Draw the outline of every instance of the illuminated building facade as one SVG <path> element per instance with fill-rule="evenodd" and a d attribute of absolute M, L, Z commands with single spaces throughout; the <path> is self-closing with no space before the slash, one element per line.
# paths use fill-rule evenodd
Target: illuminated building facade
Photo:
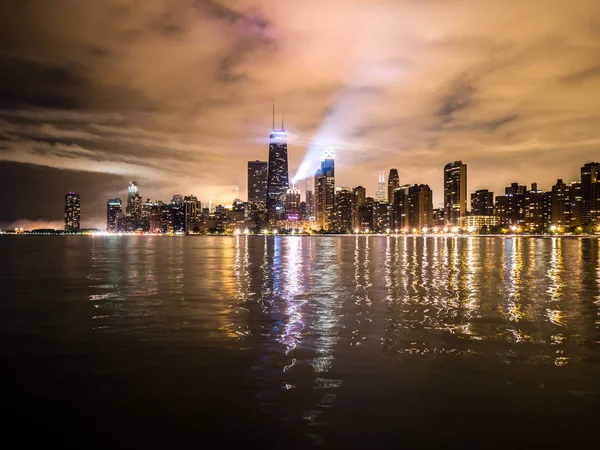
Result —
<path fill-rule="evenodd" d="M 395 188 L 396 189 L 400 187 L 400 181 L 398 171 L 396 168 L 391 168 L 388 176 L 387 191 L 387 198 L 388 202 L 392 203 L 393 201 Z"/>
<path fill-rule="evenodd" d="M 274 226 L 277 220 L 283 219 L 284 211 L 283 198 L 289 186 L 288 162 L 287 141 L 287 134 L 283 128 L 283 123 L 281 130 L 273 130 L 270 135 L 269 155 L 267 179 L 267 212 L 269 225 Z"/>
<path fill-rule="evenodd" d="M 69 192 L 65 195 L 64 214 L 64 228 L 66 232 L 79 232 L 80 228 L 80 195 L 73 192 Z"/>
<path fill-rule="evenodd" d="M 268 163 L 265 161 L 254 160 L 256 161 L 248 161 L 248 202 L 253 211 L 262 211 L 266 209 L 267 189 Z"/>
<path fill-rule="evenodd" d="M 336 222 L 337 230 L 344 233 L 353 230 L 353 224 L 352 220 L 353 212 L 352 205 L 353 207 L 353 193 L 349 188 L 341 187 L 337 187 L 336 192 L 335 204 L 336 210 Z"/>
<path fill-rule="evenodd" d="M 299 221 L 301 217 L 300 204 L 300 192 L 297 188 L 293 187 L 287 190 L 285 196 L 285 217 L 287 221 L 295 222 Z"/>
<path fill-rule="evenodd" d="M 107 200 L 107 226 L 106 230 L 110 233 L 115 233 L 121 231 L 123 213 L 122 212 L 122 202 L 120 198 L 116 198 Z"/>
<path fill-rule="evenodd" d="M 471 229 L 477 232 L 482 231 L 487 232 L 489 228 L 495 227 L 499 225 L 499 221 L 497 217 L 493 215 L 468 215 L 470 216 L 465 216 L 460 219 L 460 227 L 464 229 Z M 485 227 L 484 231 L 481 229 Z"/>
<path fill-rule="evenodd" d="M 446 165 L 444 169 L 444 197 L 445 221 L 446 225 L 458 225 L 460 217 L 465 216 L 467 211 L 467 166 L 460 161 L 456 161 Z"/>
<path fill-rule="evenodd" d="M 543 231 L 545 227 L 544 219 L 545 213 L 544 196 L 544 192 L 537 189 L 537 183 L 533 183 L 531 189 L 525 193 L 524 200 L 524 226 L 525 230 L 531 233 L 539 233 Z"/>
<path fill-rule="evenodd" d="M 482 216 L 494 216 L 494 194 L 486 189 L 481 189 L 483 190 L 478 190 L 474 193 L 471 194 L 471 215 Z"/>

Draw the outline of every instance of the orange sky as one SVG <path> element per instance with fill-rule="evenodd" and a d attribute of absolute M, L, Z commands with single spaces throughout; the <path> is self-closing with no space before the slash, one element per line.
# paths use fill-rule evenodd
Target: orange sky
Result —
<path fill-rule="evenodd" d="M 247 160 L 267 159 L 272 99 L 285 108 L 285 120 L 289 135 L 290 174 L 294 174 L 309 150 L 323 145 L 336 147 L 336 185 L 365 185 L 369 195 L 374 195 L 379 171 L 397 167 L 402 183 L 427 183 L 433 188 L 435 205 L 442 201 L 443 165 L 459 159 L 468 164 L 468 191 L 487 187 L 499 194 L 512 180 L 549 189 L 556 179 L 576 180 L 583 162 L 600 159 L 600 7 L 599 1 L 322 0 L 234 1 L 170 0 L 40 1 L 4 2 L 0 10 L 0 95 L 0 170 L 7 172 L 17 163 L 59 169 L 71 190 L 83 190 L 87 178 L 77 175 L 82 171 L 100 173 L 97 191 L 81 200 L 87 209 L 83 225 L 102 226 L 106 197 L 126 196 L 127 179 L 137 178 L 142 196 L 170 200 L 173 193 L 194 194 L 205 201 L 232 202 L 231 182 L 236 181 L 245 200 Z M 41 217 L 32 210 L 0 218 L 5 223 L 19 218 L 61 220 L 62 199 L 40 197 L 59 206 Z M 319 157 L 310 154 L 309 167 Z"/>

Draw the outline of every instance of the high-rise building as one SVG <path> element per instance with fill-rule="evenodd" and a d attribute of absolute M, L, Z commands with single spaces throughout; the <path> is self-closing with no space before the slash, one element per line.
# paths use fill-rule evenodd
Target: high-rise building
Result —
<path fill-rule="evenodd" d="M 571 186 L 566 184 L 562 179 L 558 179 L 556 183 L 552 188 L 551 195 L 551 211 L 550 224 L 563 229 L 560 231 L 567 231 L 571 226 Z"/>
<path fill-rule="evenodd" d="M 336 214 L 337 215 L 336 222 L 338 231 L 343 232 L 347 232 L 353 229 L 352 217 L 353 209 L 352 210 L 353 202 L 353 193 L 349 188 L 343 187 L 338 187 L 336 190 L 336 196 L 335 200 Z"/>
<path fill-rule="evenodd" d="M 175 233 L 185 233 L 185 211 L 181 195 L 177 194 L 173 196 L 170 204 L 172 232 Z"/>
<path fill-rule="evenodd" d="M 383 171 L 379 173 L 378 183 L 378 187 L 376 193 L 375 200 L 380 201 L 386 200 L 385 199 L 386 193 L 385 176 Z"/>
<path fill-rule="evenodd" d="M 284 218 L 284 207 L 283 203 L 285 194 L 289 186 L 288 162 L 287 139 L 287 134 L 283 126 L 283 118 L 281 129 L 275 130 L 274 115 L 273 113 L 273 129 L 270 135 L 269 155 L 267 181 L 267 210 L 269 225 L 274 226 L 277 220 Z"/>
<path fill-rule="evenodd" d="M 138 194 L 139 188 L 137 182 L 138 181 L 131 181 L 129 184 L 128 189 L 128 193 L 126 209 L 126 213 L 128 216 L 132 214 L 131 208 L 133 201 L 134 196 Z"/>
<path fill-rule="evenodd" d="M 115 233 L 121 231 L 121 225 L 123 213 L 122 212 L 122 202 L 120 198 L 116 198 L 107 200 L 107 232 L 111 233 Z"/>
<path fill-rule="evenodd" d="M 366 189 L 361 186 L 355 186 L 352 191 L 352 230 L 360 230 L 361 228 L 360 208 L 364 206 L 366 201 Z"/>
<path fill-rule="evenodd" d="M 303 219 L 314 218 L 315 214 L 314 205 L 313 184 L 313 180 L 309 176 L 305 181 L 305 191 L 306 211 L 306 215 Z"/>
<path fill-rule="evenodd" d="M 395 226 L 399 229 L 406 229 L 411 230 L 415 229 L 419 231 L 433 226 L 433 198 L 432 191 L 428 185 L 404 185 L 394 191 L 394 199 L 393 208 L 395 212 L 396 221 Z"/>
<path fill-rule="evenodd" d="M 377 233 L 383 233 L 390 229 L 391 229 L 392 204 L 385 200 L 375 201 L 372 207 L 372 223 L 373 231 Z"/>
<path fill-rule="evenodd" d="M 597 223 L 600 218 L 600 162 L 590 162 L 581 167 L 581 225 L 584 226 Z"/>
<path fill-rule="evenodd" d="M 467 209 L 467 166 L 460 161 L 456 161 L 446 165 L 444 169 L 444 195 L 445 223 L 448 225 L 459 225 L 460 217 L 466 215 Z"/>
<path fill-rule="evenodd" d="M 65 225 L 64 228 L 66 232 L 78 232 L 80 229 L 80 195 L 73 192 L 69 192 L 65 195 L 64 214 L 64 221 Z"/>
<path fill-rule="evenodd" d="M 388 178 L 387 191 L 387 198 L 388 202 L 392 203 L 393 201 L 394 190 L 400 187 L 400 181 L 398 171 L 396 168 L 391 168 L 389 174 Z"/>
<path fill-rule="evenodd" d="M 525 230 L 531 233 L 541 233 L 544 229 L 544 212 L 545 208 L 544 201 L 544 192 L 537 189 L 537 183 L 533 183 L 530 191 L 527 191 L 524 198 L 524 222 Z"/>
<path fill-rule="evenodd" d="M 287 221 L 295 222 L 300 219 L 300 192 L 297 188 L 293 187 L 287 190 L 285 196 L 285 217 Z"/>
<path fill-rule="evenodd" d="M 194 232 L 200 229 L 202 204 L 193 194 L 189 196 L 185 196 L 183 201 L 184 211 L 184 229 L 186 233 Z"/>
<path fill-rule="evenodd" d="M 248 161 L 248 202 L 252 211 L 261 211 L 266 209 L 267 187 L 268 163 L 265 161 Z"/>
<path fill-rule="evenodd" d="M 376 200 L 372 197 L 366 197 L 364 202 L 359 208 L 359 216 L 360 226 L 357 228 L 361 231 L 365 232 L 369 232 L 373 230 L 373 208 Z"/>
<path fill-rule="evenodd" d="M 493 192 L 491 192 L 486 189 L 481 189 L 483 190 L 478 190 L 474 193 L 471 194 L 471 215 L 482 216 L 490 216 L 494 215 L 494 197 Z"/>
<path fill-rule="evenodd" d="M 496 196 L 495 209 L 495 215 L 498 219 L 498 224 L 502 226 L 523 226 L 525 222 L 525 200 L 526 186 L 513 182 L 511 185 L 505 188 L 505 196 Z"/>
<path fill-rule="evenodd" d="M 334 156 L 333 152 L 325 152 L 322 156 L 321 167 L 316 171 L 314 180 L 315 186 L 315 196 L 314 200 L 317 226 L 323 230 L 327 230 L 335 228 L 336 213 L 335 206 L 335 171 Z"/>

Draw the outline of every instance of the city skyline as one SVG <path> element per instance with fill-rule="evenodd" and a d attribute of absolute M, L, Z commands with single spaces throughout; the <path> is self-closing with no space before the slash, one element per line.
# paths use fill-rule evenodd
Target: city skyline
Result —
<path fill-rule="evenodd" d="M 171 201 L 143 199 L 137 181 L 129 181 L 125 209 L 121 198 L 108 198 L 106 205 L 106 228 L 98 227 L 109 232 L 168 234 L 229 233 L 298 232 L 368 233 L 411 232 L 460 232 L 492 234 L 513 232 L 530 234 L 579 233 L 597 234 L 600 229 L 600 162 L 589 162 L 580 167 L 580 179 L 568 184 L 561 178 L 547 191 L 541 190 L 535 181 L 530 187 L 513 182 L 497 195 L 486 189 L 480 189 L 467 196 L 467 165 L 459 160 L 444 165 L 444 204 L 434 209 L 432 189 L 426 184 L 400 184 L 397 169 L 390 169 L 387 184 L 387 198 L 383 198 L 382 187 L 386 184 L 384 176 L 379 175 L 378 189 L 373 198 L 360 184 L 351 187 L 337 186 L 335 180 L 335 157 L 333 152 L 324 152 L 312 183 L 306 182 L 303 201 L 300 189 L 293 186 L 280 193 L 268 193 L 267 172 L 280 171 L 287 174 L 286 165 L 281 160 L 285 153 L 285 141 L 276 136 L 269 146 L 279 156 L 271 158 L 273 169 L 264 161 L 248 161 L 248 182 L 256 188 L 249 192 L 246 202 L 237 196 L 231 205 L 204 203 L 194 195 L 173 194 Z M 91 227 L 81 227 L 81 197 L 70 190 L 64 197 L 64 231 L 73 234 Z M 269 194 L 277 206 L 272 210 L 268 205 Z M 285 186 L 275 186 L 278 191 Z M 288 183 L 285 176 L 282 181 Z"/>
<path fill-rule="evenodd" d="M 592 95 L 600 79 L 595 57 L 600 46 L 594 1 L 580 1 L 575 8 L 558 1 L 498 2 L 467 6 L 459 2 L 347 1 L 344 8 L 311 0 L 301 6 L 288 1 L 267 5 L 260 1 L 220 2 L 103 2 L 97 5 L 65 0 L 65 8 L 53 8 L 45 2 L 6 2 L 0 9 L 2 67 L 0 131 L 4 143 L 0 152 L 2 227 L 28 220 L 61 223 L 62 207 L 54 201 L 70 190 L 80 193 L 87 207 L 82 225 L 102 225 L 106 198 L 113 198 L 125 181 L 138 180 L 148 197 L 169 199 L 173 192 L 193 192 L 200 198 L 226 204 L 231 197 L 231 180 L 240 181 L 240 197 L 245 198 L 246 161 L 253 159 L 267 160 L 265 145 L 272 99 L 286 108 L 290 180 L 307 161 L 311 178 L 323 147 L 337 151 L 336 184 L 342 186 L 363 185 L 373 194 L 379 171 L 397 167 L 402 184 L 425 183 L 433 189 L 435 207 L 443 201 L 443 184 L 437 168 L 452 160 L 463 160 L 469 164 L 469 193 L 483 188 L 499 193 L 510 179 L 548 191 L 559 177 L 569 182 L 579 178 L 577 162 L 596 161 L 600 140 L 597 129 L 600 99 Z M 19 192 L 19 201 L 11 202 L 12 191 Z"/>

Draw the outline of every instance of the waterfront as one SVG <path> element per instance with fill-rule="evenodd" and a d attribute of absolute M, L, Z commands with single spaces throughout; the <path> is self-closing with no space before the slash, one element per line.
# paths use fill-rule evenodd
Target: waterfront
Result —
<path fill-rule="evenodd" d="M 466 448 L 544 446 L 548 448 L 585 443 L 595 437 L 595 423 L 600 411 L 600 247 L 597 239 L 567 238 L 362 236 L 241 236 L 226 237 L 76 236 L 1 237 L 1 362 L 11 382 L 2 417 L 6 433 L 16 434 L 17 427 L 25 425 L 37 431 L 20 436 L 25 442 L 48 438 L 69 447 L 165 447 L 194 443 L 201 446 L 210 438 L 222 446 L 255 444 L 267 448 L 361 448 L 397 444 Z"/>

